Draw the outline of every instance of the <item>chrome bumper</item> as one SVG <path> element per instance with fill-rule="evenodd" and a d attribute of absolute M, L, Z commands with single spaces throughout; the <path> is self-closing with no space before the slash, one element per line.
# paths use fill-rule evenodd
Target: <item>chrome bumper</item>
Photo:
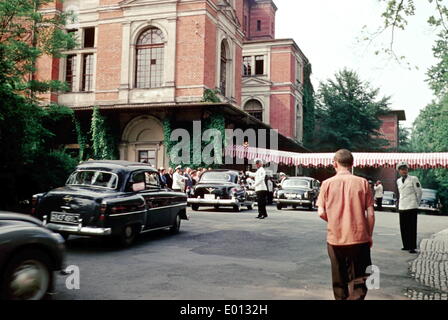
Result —
<path fill-rule="evenodd" d="M 73 225 L 66 225 L 51 223 L 44 225 L 49 229 L 55 232 L 63 232 L 76 235 L 97 236 L 104 236 L 111 235 L 112 233 L 112 229 L 110 228 L 102 228 L 88 227 L 84 227 Z"/>
<path fill-rule="evenodd" d="M 189 205 L 190 204 L 209 205 L 213 206 L 216 205 L 225 206 L 229 206 L 238 205 L 240 202 L 236 199 L 217 199 L 213 200 L 197 198 L 190 198 L 187 200 Z"/>
<path fill-rule="evenodd" d="M 299 199 L 273 199 L 274 203 L 279 203 L 296 204 L 312 204 L 312 202 L 311 200 Z"/>
<path fill-rule="evenodd" d="M 381 207 L 383 208 L 387 208 L 396 209 L 396 205 L 384 204 L 383 203 Z M 378 207 L 375 203 L 375 207 L 374 205 L 375 208 Z"/>
<path fill-rule="evenodd" d="M 418 210 L 425 211 L 439 212 L 441 210 L 437 208 L 425 207 L 419 207 Z"/>

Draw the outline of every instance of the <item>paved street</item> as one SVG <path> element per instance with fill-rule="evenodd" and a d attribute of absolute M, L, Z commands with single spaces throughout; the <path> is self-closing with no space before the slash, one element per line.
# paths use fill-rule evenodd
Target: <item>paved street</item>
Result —
<path fill-rule="evenodd" d="M 326 224 L 317 217 L 317 212 L 286 210 L 278 211 L 273 207 L 269 207 L 269 218 L 265 220 L 255 219 L 256 210 L 237 213 L 229 211 L 189 211 L 191 221 L 182 221 L 181 233 L 173 236 L 163 230 L 142 236 L 135 245 L 127 249 L 118 249 L 106 240 L 74 237 L 68 243 L 68 264 L 78 265 L 81 273 L 80 290 L 66 290 L 64 277 L 58 276 L 55 299 L 263 299 L 332 299 L 330 268 L 325 244 Z M 413 261 L 418 257 L 402 251 L 398 224 L 398 214 L 389 212 L 378 212 L 372 257 L 373 263 L 379 267 L 381 272 L 381 289 L 369 292 L 368 299 L 407 299 L 406 294 L 411 298 L 447 299 L 442 282 L 440 288 L 425 286 L 424 282 L 413 279 L 409 270 L 412 262 L 414 270 L 419 270 L 420 279 L 428 278 L 421 263 Z M 430 238 L 436 233 L 448 228 L 448 217 L 419 215 L 419 241 Z M 436 248 L 448 249 L 436 244 Z M 427 239 L 423 244 L 430 246 Z M 445 279 L 443 273 L 439 281 Z"/>

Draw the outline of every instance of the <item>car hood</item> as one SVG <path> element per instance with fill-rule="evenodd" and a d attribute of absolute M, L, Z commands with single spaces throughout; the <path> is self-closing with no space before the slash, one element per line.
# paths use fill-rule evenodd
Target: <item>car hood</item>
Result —
<path fill-rule="evenodd" d="M 12 222 L 16 221 L 17 222 L 27 222 L 38 226 L 42 226 L 42 222 L 39 220 L 28 215 L 16 213 L 0 211 L 0 221 L 5 221 Z"/>

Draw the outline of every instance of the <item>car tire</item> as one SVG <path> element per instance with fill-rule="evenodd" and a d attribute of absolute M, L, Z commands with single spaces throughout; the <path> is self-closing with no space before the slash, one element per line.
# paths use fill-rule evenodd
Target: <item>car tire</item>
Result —
<path fill-rule="evenodd" d="M 240 212 L 241 210 L 241 206 L 239 205 L 234 205 L 233 207 L 233 211 L 236 212 Z"/>
<path fill-rule="evenodd" d="M 297 205 L 294 205 L 292 206 L 294 210 L 297 209 Z"/>
<path fill-rule="evenodd" d="M 41 300 L 46 298 L 53 285 L 53 273 L 51 259 L 45 252 L 35 249 L 26 249 L 14 255 L 6 267 L 5 270 L 3 281 L 0 285 L 0 299 L 4 300 Z M 32 283 L 27 291 L 25 287 L 20 288 L 20 278 L 27 277 L 28 281 Z"/>
<path fill-rule="evenodd" d="M 195 204 L 192 204 L 191 207 L 193 211 L 198 211 L 199 209 L 199 205 Z"/>
<path fill-rule="evenodd" d="M 282 210 L 283 206 L 281 204 L 277 204 L 277 210 Z"/>
<path fill-rule="evenodd" d="M 118 239 L 121 246 L 127 247 L 131 246 L 134 242 L 139 232 L 140 231 L 137 231 L 142 229 L 137 227 L 139 226 L 133 225 L 124 226 Z"/>
<path fill-rule="evenodd" d="M 219 205 L 215 205 L 214 208 L 215 210 L 219 210 L 220 206 Z"/>
<path fill-rule="evenodd" d="M 248 205 L 247 206 L 248 211 L 249 210 L 253 210 L 254 209 L 254 205 L 252 204 Z"/>
<path fill-rule="evenodd" d="M 172 226 L 169 230 L 171 234 L 178 234 L 180 230 L 181 223 L 181 219 L 180 214 L 177 214 Z"/>

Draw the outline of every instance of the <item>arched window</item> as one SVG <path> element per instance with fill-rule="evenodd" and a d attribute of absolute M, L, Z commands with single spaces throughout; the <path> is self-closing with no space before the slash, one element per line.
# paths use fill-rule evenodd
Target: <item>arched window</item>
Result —
<path fill-rule="evenodd" d="M 258 100 L 252 99 L 245 104 L 244 109 L 245 111 L 254 117 L 261 121 L 263 121 L 263 109 L 262 105 Z"/>
<path fill-rule="evenodd" d="M 150 88 L 161 87 L 163 83 L 164 45 L 165 40 L 162 31 L 157 28 L 151 27 L 145 31 L 139 36 L 136 47 L 136 88 Z"/>
<path fill-rule="evenodd" d="M 227 77 L 227 66 L 228 60 L 227 53 L 228 47 L 226 41 L 227 40 L 223 40 L 221 44 L 221 48 L 220 69 L 220 90 L 222 95 L 226 97 Z"/>

